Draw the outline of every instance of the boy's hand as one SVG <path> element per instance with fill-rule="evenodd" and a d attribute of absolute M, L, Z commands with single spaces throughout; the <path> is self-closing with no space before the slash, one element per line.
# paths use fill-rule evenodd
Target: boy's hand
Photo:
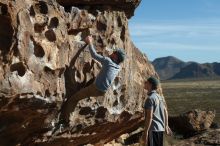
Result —
<path fill-rule="evenodd" d="M 166 127 L 165 131 L 168 136 L 172 136 L 173 134 L 173 133 L 169 126 L 166 126 Z"/>
<path fill-rule="evenodd" d="M 92 35 L 91 37 L 90 35 L 86 37 L 85 42 L 90 45 L 93 44 L 93 40 Z"/>
<path fill-rule="evenodd" d="M 140 146 L 147 146 L 148 140 L 149 139 L 145 137 L 148 137 L 148 133 L 146 136 L 143 132 L 143 134 L 139 140 L 139 142 Z"/>

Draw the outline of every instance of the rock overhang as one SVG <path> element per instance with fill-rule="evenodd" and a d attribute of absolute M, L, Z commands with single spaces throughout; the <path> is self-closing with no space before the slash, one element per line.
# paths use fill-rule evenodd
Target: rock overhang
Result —
<path fill-rule="evenodd" d="M 72 6 L 81 7 L 86 7 L 90 9 L 92 9 L 107 10 L 105 9 L 120 11 L 124 11 L 128 19 L 132 17 L 134 14 L 135 9 L 137 8 L 141 1 L 142 0 L 57 0 L 58 3 L 63 6 L 67 8 Z"/>

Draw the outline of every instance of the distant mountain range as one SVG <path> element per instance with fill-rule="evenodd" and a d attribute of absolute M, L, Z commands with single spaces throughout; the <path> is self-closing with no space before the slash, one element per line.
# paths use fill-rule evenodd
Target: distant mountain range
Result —
<path fill-rule="evenodd" d="M 206 63 L 202 64 L 195 62 L 185 62 L 177 58 L 172 56 L 167 56 L 169 57 L 164 57 L 155 59 L 152 63 L 154 65 L 155 69 L 159 75 L 162 81 L 163 80 L 182 79 L 191 79 L 210 78 L 215 78 L 220 77 L 220 63 L 215 62 L 213 63 Z"/>

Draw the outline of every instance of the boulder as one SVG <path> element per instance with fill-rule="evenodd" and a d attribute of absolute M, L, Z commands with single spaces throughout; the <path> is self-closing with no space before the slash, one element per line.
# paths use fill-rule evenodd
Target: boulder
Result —
<path fill-rule="evenodd" d="M 96 144 L 102 145 L 124 134 L 136 129 L 142 121 L 142 105 L 144 100 L 143 95 L 143 81 L 146 76 L 157 75 L 153 67 L 148 60 L 133 44 L 129 34 L 128 25 L 128 15 L 124 6 L 128 4 L 134 8 L 128 11 L 133 11 L 139 2 L 137 1 L 102 1 L 98 2 L 94 1 L 62 1 L 58 1 L 60 4 L 53 0 L 16 0 L 10 1 L 4 0 L 0 0 L 0 106 L 0 145 L 63 145 L 75 145 Z M 127 58 L 122 65 L 121 71 L 115 80 L 112 86 L 104 97 L 95 98 L 89 97 L 79 102 L 75 110 L 71 115 L 70 120 L 71 127 L 67 133 L 51 137 L 51 125 L 57 117 L 59 109 L 64 101 L 81 89 L 91 84 L 95 79 L 100 70 L 101 66 L 98 62 L 93 60 L 84 42 L 84 38 L 89 34 L 93 36 L 97 52 L 105 56 L 111 53 L 114 48 L 122 48 L 126 51 Z M 101 4 L 106 5 L 112 2 L 111 7 L 120 6 L 116 9 L 110 9 L 107 7 L 100 7 L 103 9 L 98 9 Z"/>
<path fill-rule="evenodd" d="M 209 129 L 213 122 L 215 116 L 215 112 L 213 111 L 204 111 L 197 109 L 190 111 L 175 117 L 169 117 L 169 124 L 171 128 L 174 131 L 178 133 L 182 134 L 186 137 L 195 135 L 195 134 L 203 131 Z"/>

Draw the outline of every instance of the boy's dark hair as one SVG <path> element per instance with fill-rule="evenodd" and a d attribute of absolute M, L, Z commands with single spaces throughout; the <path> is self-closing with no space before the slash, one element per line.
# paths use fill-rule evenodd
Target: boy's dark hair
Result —
<path fill-rule="evenodd" d="M 125 51 L 122 49 L 117 49 L 113 52 L 117 54 L 117 59 L 118 57 L 117 63 L 119 64 L 123 62 L 126 56 Z"/>
<path fill-rule="evenodd" d="M 147 81 L 152 85 L 152 90 L 154 90 L 158 89 L 160 82 L 157 78 L 153 77 L 149 77 L 148 79 L 147 77 Z"/>

